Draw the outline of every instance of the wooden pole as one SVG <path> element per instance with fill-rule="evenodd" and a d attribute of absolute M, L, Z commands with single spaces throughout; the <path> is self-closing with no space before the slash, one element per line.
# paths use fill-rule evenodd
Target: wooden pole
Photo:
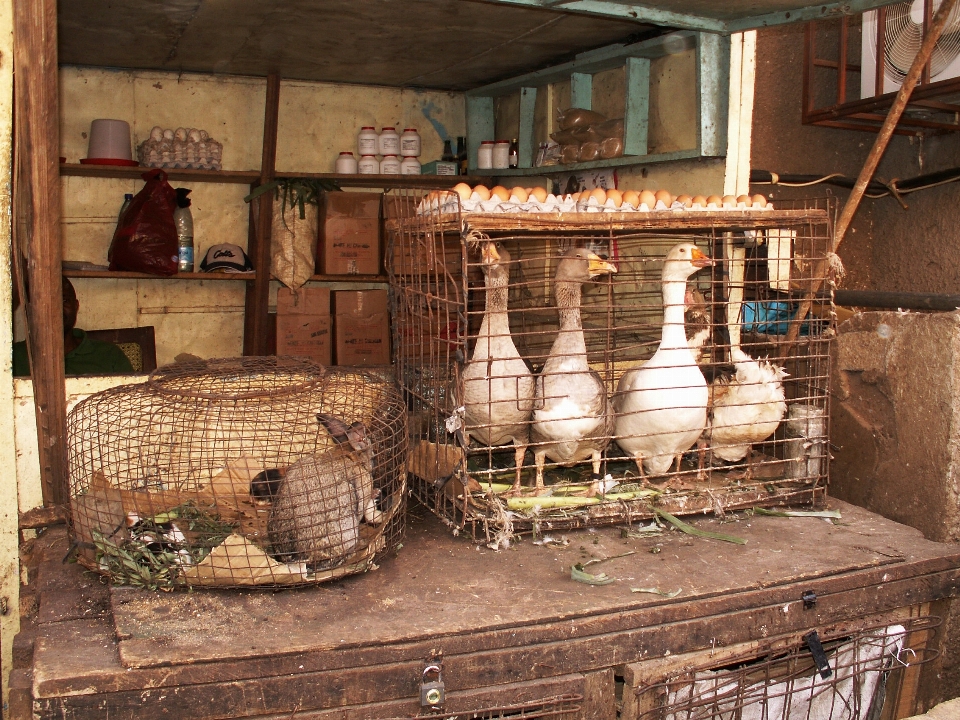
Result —
<path fill-rule="evenodd" d="M 66 450 L 66 403 L 64 373 L 63 314 L 61 271 L 59 140 L 57 31 L 57 0 L 22 0 L 14 3 L 15 125 L 14 234 L 24 269 L 27 292 L 23 298 L 27 319 L 27 340 L 33 380 L 43 501 L 45 505 L 66 503 L 69 496 Z"/>
<path fill-rule="evenodd" d="M 875 172 L 909 100 L 910 96 L 931 56 L 936 43 L 941 35 L 947 20 L 958 0 L 943 0 L 932 20 L 916 57 L 902 84 L 863 166 L 852 191 L 843 208 L 834 230 L 830 253 L 836 253 L 849 227 L 863 197 L 865 191 Z M 825 257 L 817 263 L 813 277 L 814 286 L 801 303 L 795 319 L 791 323 L 786 339 L 789 344 L 796 341 L 803 321 L 811 309 L 814 295 L 818 292 L 828 267 L 828 261 Z"/>
<path fill-rule="evenodd" d="M 249 239 L 253 244 L 249 253 L 256 272 L 256 279 L 247 285 L 245 312 L 244 355 L 266 355 L 269 332 L 268 304 L 271 261 L 271 241 L 274 193 L 268 192 L 258 196 L 257 212 L 251 212 L 251 221 L 255 223 L 255 232 L 250 233 Z M 267 79 L 262 155 L 259 184 L 263 185 L 274 179 L 278 128 L 280 75 L 272 72 Z"/>

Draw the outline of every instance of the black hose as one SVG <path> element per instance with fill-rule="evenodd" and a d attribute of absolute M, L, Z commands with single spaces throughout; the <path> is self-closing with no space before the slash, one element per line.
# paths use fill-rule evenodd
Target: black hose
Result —
<path fill-rule="evenodd" d="M 865 194 L 874 199 L 895 194 L 903 195 L 960 180 L 960 168 L 952 168 L 918 176 L 912 179 L 892 181 L 888 184 L 875 180 L 869 182 Z M 855 180 L 838 173 L 828 175 L 780 174 L 765 170 L 751 170 L 749 182 L 753 185 L 780 185 L 790 187 L 802 187 L 817 184 L 826 184 L 847 189 L 853 189 Z"/>

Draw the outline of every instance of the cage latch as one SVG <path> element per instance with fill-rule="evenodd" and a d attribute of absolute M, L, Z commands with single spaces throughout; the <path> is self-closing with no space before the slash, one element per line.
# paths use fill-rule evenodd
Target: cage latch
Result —
<path fill-rule="evenodd" d="M 445 689 L 441 674 L 441 666 L 438 664 L 430 664 L 423 669 L 420 684 L 420 699 L 421 707 L 428 708 L 437 708 L 443 705 L 445 700 Z M 434 680 L 427 679 L 432 676 L 436 676 Z"/>
<path fill-rule="evenodd" d="M 822 679 L 827 680 L 832 674 L 827 657 L 820 640 L 818 633 L 814 630 L 802 637 L 810 651 L 817 668 Z"/>
<path fill-rule="evenodd" d="M 803 602 L 803 610 L 809 610 L 814 608 L 817 602 L 817 596 L 814 590 L 807 590 L 802 593 L 801 598 Z"/>

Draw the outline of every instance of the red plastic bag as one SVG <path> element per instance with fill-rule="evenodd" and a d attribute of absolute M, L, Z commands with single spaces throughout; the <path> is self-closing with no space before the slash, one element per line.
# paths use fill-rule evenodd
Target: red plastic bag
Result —
<path fill-rule="evenodd" d="M 176 192 L 167 181 L 167 175 L 163 170 L 155 169 L 141 175 L 146 182 L 142 190 L 133 198 L 116 229 L 110 248 L 110 270 L 134 271 L 164 276 L 175 275 L 178 269 L 178 244 L 173 215 L 176 205 Z"/>

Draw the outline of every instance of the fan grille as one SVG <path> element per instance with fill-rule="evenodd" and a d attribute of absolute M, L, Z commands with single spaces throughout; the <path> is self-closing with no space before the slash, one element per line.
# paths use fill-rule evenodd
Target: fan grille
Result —
<path fill-rule="evenodd" d="M 897 83 L 901 83 L 906 76 L 919 50 L 923 36 L 923 0 L 914 0 L 899 3 L 887 7 L 884 49 L 884 70 L 886 77 Z M 931 78 L 935 80 L 960 54 L 960 4 L 951 11 L 944 30 L 933 51 L 930 62 Z M 940 0 L 934 0 L 933 7 L 935 11 L 940 4 Z"/>

